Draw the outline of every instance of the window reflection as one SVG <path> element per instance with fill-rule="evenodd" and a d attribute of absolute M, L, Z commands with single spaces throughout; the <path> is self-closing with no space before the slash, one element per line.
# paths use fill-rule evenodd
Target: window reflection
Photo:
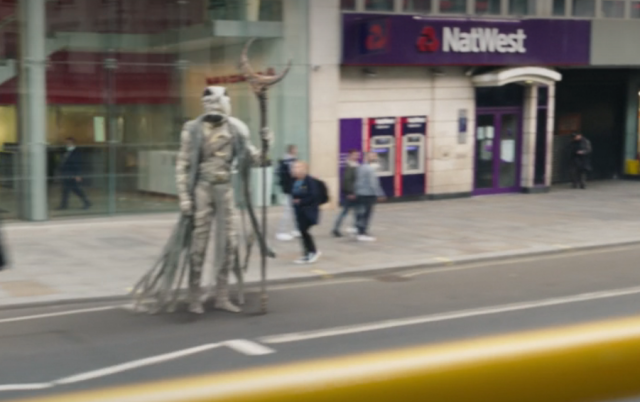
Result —
<path fill-rule="evenodd" d="M 611 1 L 609 0 L 604 0 L 602 3 L 602 10 L 604 18 L 624 18 L 625 10 L 625 2 L 622 0 Z"/>
<path fill-rule="evenodd" d="M 566 12 L 566 0 L 553 0 L 553 15 L 556 16 L 565 16 Z"/>
<path fill-rule="evenodd" d="M 632 1 L 631 4 L 631 18 L 640 18 L 640 1 Z"/>
<path fill-rule="evenodd" d="M 501 14 L 501 0 L 476 0 L 475 5 L 475 10 L 476 14 L 492 14 L 494 15 Z"/>
<path fill-rule="evenodd" d="M 348 11 L 352 11 L 356 9 L 356 0 L 341 0 L 341 9 L 344 10 Z"/>
<path fill-rule="evenodd" d="M 365 5 L 365 9 L 368 11 L 393 11 L 394 7 L 394 0 L 366 0 Z"/>
<path fill-rule="evenodd" d="M 580 17 L 595 17 L 595 0 L 573 0 L 573 16 Z"/>
<path fill-rule="evenodd" d="M 416 12 L 427 13 L 431 12 L 432 2 L 431 0 L 404 0 L 403 10 L 407 11 Z"/>
<path fill-rule="evenodd" d="M 445 13 L 466 13 L 467 0 L 440 0 L 440 12 Z"/>
<path fill-rule="evenodd" d="M 536 0 L 510 0 L 509 5 L 509 13 L 512 15 L 530 15 L 535 14 L 536 10 Z"/>

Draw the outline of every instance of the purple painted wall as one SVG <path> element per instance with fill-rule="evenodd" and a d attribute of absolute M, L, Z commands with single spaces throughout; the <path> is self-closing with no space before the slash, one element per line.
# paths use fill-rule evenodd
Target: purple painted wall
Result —
<path fill-rule="evenodd" d="M 534 65 L 588 65 L 590 61 L 590 47 L 591 21 L 553 19 L 497 20 L 461 18 L 455 19 L 429 18 L 407 15 L 352 14 L 343 14 L 343 64 L 348 65 Z"/>

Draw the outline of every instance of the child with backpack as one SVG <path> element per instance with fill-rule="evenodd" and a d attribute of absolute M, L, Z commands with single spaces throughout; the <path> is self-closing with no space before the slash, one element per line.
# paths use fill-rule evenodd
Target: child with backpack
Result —
<path fill-rule="evenodd" d="M 328 192 L 324 182 L 309 175 L 307 166 L 304 162 L 296 161 L 292 167 L 292 175 L 294 179 L 292 187 L 292 197 L 296 221 L 301 235 L 303 251 L 303 256 L 294 262 L 301 264 L 306 264 L 315 263 L 320 258 L 321 253 L 317 248 L 314 239 L 310 233 L 310 229 L 319 223 L 320 217 L 320 206 L 329 201 Z"/>

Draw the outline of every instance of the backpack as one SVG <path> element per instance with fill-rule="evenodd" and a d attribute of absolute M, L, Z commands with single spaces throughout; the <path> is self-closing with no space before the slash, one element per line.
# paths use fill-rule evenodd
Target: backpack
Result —
<path fill-rule="evenodd" d="M 318 205 L 323 205 L 329 202 L 329 198 L 328 189 L 326 185 L 323 181 L 316 178 L 312 179 L 314 180 L 317 190 L 318 194 Z"/>

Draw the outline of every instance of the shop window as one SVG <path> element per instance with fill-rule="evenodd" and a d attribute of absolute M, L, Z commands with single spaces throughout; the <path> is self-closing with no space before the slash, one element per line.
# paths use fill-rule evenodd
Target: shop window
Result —
<path fill-rule="evenodd" d="M 476 0 L 475 5 L 475 14 L 485 14 L 496 15 L 501 14 L 501 0 Z"/>
<path fill-rule="evenodd" d="M 365 7 L 366 11 L 393 11 L 394 7 L 394 0 L 366 0 Z"/>
<path fill-rule="evenodd" d="M 566 14 L 566 0 L 553 0 L 553 9 L 552 11 L 554 16 L 565 16 Z"/>
<path fill-rule="evenodd" d="M 602 13 L 605 18 L 624 18 L 625 10 L 625 0 L 617 0 L 613 1 L 607 0 L 602 1 Z"/>
<path fill-rule="evenodd" d="M 404 0 L 403 8 L 405 11 L 414 12 L 427 13 L 431 12 L 432 8 L 432 0 Z"/>
<path fill-rule="evenodd" d="M 466 13 L 467 9 L 467 0 L 440 0 L 440 12 L 445 13 Z"/>
<path fill-rule="evenodd" d="M 578 17 L 595 17 L 595 0 L 573 0 L 573 16 Z"/>
<path fill-rule="evenodd" d="M 354 11 L 356 8 L 356 0 L 341 0 L 341 10 L 352 11 Z"/>
<path fill-rule="evenodd" d="M 640 1 L 632 1 L 631 4 L 631 18 L 640 18 Z"/>
<path fill-rule="evenodd" d="M 509 14 L 514 15 L 532 15 L 536 13 L 536 0 L 509 0 Z"/>

